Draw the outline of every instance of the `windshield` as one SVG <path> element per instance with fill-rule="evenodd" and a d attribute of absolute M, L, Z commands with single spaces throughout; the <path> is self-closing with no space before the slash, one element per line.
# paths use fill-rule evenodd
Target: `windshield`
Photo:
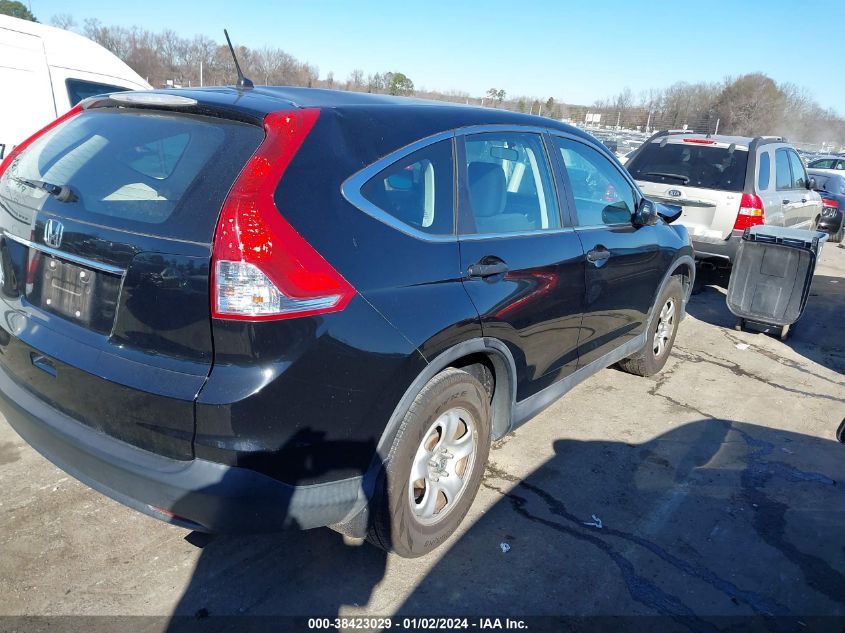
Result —
<path fill-rule="evenodd" d="M 723 148 L 690 143 L 667 143 L 661 147 L 660 142 L 651 142 L 641 153 L 626 165 L 633 177 L 638 180 L 736 192 L 742 191 L 744 187 L 748 155 L 747 150 Z"/>

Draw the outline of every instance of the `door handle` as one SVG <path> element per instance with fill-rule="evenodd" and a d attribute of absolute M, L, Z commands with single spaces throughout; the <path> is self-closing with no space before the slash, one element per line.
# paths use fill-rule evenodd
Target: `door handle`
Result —
<path fill-rule="evenodd" d="M 791 204 L 791 201 L 786 199 L 782 200 L 782 202 L 783 205 L 787 205 Z"/>
<path fill-rule="evenodd" d="M 807 199 L 806 198 L 802 198 L 801 201 L 802 203 L 806 203 L 807 201 Z"/>
<path fill-rule="evenodd" d="M 586 257 L 587 261 L 588 261 L 599 266 L 605 261 L 611 257 L 611 252 L 603 247 L 600 247 L 587 252 Z"/>
<path fill-rule="evenodd" d="M 478 263 L 470 265 L 468 269 L 468 276 L 471 278 L 485 278 L 506 273 L 508 272 L 508 267 L 502 260 L 494 263 Z"/>

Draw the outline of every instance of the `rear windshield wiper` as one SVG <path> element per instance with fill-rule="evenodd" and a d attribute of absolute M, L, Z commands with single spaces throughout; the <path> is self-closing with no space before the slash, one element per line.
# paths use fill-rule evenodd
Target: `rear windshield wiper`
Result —
<path fill-rule="evenodd" d="M 668 173 L 662 172 L 648 172 L 641 174 L 644 176 L 654 176 L 677 179 L 685 184 L 689 182 L 690 178 L 679 174 Z"/>
<path fill-rule="evenodd" d="M 58 185 L 44 181 L 27 179 L 14 177 L 14 180 L 35 189 L 40 189 L 55 197 L 62 202 L 74 202 L 79 198 L 68 185 Z"/>

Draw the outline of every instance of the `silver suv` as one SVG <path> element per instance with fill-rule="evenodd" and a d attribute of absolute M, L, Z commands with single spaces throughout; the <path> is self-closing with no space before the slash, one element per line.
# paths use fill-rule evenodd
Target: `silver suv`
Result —
<path fill-rule="evenodd" d="M 626 167 L 635 179 L 645 195 L 655 201 L 680 209 L 681 215 L 677 222 L 686 225 L 698 258 L 716 257 L 733 260 L 744 229 L 757 224 L 763 224 L 811 229 L 816 226 L 822 215 L 821 197 L 813 189 L 804 165 L 795 149 L 781 137 L 758 137 L 718 136 L 679 131 L 663 131 L 654 135 L 644 143 L 626 163 Z"/>

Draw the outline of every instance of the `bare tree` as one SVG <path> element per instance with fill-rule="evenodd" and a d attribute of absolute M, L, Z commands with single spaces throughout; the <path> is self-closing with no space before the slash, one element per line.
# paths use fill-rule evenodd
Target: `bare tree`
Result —
<path fill-rule="evenodd" d="M 717 111 L 726 128 L 737 134 L 752 135 L 775 132 L 775 128 L 786 104 L 786 95 L 771 78 L 759 73 L 754 73 L 727 80 L 717 102 Z"/>
<path fill-rule="evenodd" d="M 350 74 L 347 80 L 347 89 L 356 91 L 362 89 L 364 85 L 364 75 L 362 70 L 358 69 L 354 69 Z"/>
<path fill-rule="evenodd" d="M 66 30 L 73 30 L 77 24 L 72 15 L 65 13 L 60 13 L 52 16 L 50 20 L 50 25 Z"/>

